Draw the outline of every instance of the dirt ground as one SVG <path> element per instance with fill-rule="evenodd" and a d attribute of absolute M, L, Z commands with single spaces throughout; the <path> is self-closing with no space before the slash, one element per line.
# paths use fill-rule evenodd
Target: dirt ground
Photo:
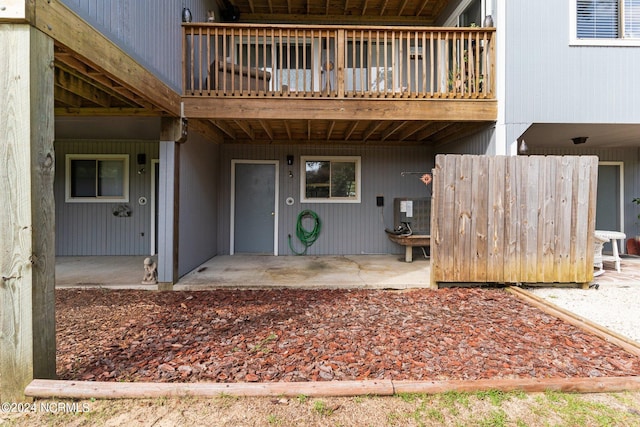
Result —
<path fill-rule="evenodd" d="M 0 425 L 15 426 L 155 426 L 340 426 L 522 426 L 615 426 L 640 427 L 640 393 L 588 394 L 538 393 L 502 393 L 490 391 L 471 394 L 449 393 L 434 395 L 403 395 L 388 397 L 364 396 L 336 398 L 311 398 L 304 396 L 293 398 L 239 398 L 227 396 L 206 399 L 200 398 L 123 400 L 84 400 L 80 401 L 38 400 L 36 412 L 20 413 L 0 413 Z"/>

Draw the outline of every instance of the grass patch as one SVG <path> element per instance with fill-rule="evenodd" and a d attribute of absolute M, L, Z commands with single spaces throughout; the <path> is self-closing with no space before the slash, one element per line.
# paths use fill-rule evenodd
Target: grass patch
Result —
<path fill-rule="evenodd" d="M 629 411 L 619 410 L 598 402 L 593 402 L 586 399 L 581 394 L 547 391 L 544 394 L 549 411 L 562 420 L 565 425 L 590 425 L 605 426 L 630 425 L 640 426 L 640 417 Z"/>
<path fill-rule="evenodd" d="M 333 408 L 328 407 L 326 403 L 321 400 L 317 400 L 313 402 L 313 411 L 320 415 L 321 416 L 330 416 L 333 414 L 334 410 Z"/>
<path fill-rule="evenodd" d="M 252 348 L 251 348 L 250 352 L 255 353 L 259 352 L 268 353 L 272 350 L 266 347 L 269 343 L 277 339 L 278 337 L 275 333 L 271 332 L 267 337 L 263 339 Z"/>
<path fill-rule="evenodd" d="M 525 399 L 526 395 L 523 391 L 505 392 L 499 390 L 491 389 L 493 390 L 481 391 L 476 393 L 477 398 L 481 400 L 489 400 L 493 406 L 500 406 L 504 402 L 509 400 L 514 397 L 521 399 Z"/>

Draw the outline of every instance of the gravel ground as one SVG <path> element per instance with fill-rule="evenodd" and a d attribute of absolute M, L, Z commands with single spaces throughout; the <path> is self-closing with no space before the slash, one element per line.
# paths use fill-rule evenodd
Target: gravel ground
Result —
<path fill-rule="evenodd" d="M 560 307 L 568 310 L 592 321 L 634 341 L 640 344 L 640 284 L 629 282 L 604 283 L 596 278 L 593 282 L 599 284 L 598 289 L 592 288 L 587 290 L 572 288 L 528 288 L 527 290 L 540 297 Z"/>

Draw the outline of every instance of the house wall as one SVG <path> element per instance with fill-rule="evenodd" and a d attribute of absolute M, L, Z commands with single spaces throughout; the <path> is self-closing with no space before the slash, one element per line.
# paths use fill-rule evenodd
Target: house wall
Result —
<path fill-rule="evenodd" d="M 461 139 L 442 147 L 438 147 L 434 150 L 436 154 L 463 154 L 486 155 L 495 155 L 495 127 L 493 126 Z"/>
<path fill-rule="evenodd" d="M 179 216 L 180 220 L 179 237 L 179 275 L 182 276 L 217 254 L 218 230 L 217 224 L 219 216 L 217 195 L 219 191 L 219 158 L 220 146 L 205 140 L 195 133 L 190 133 L 188 141 L 180 146 L 180 205 Z"/>
<path fill-rule="evenodd" d="M 540 0 L 527 2 L 498 2 L 498 31 L 503 33 L 499 40 L 499 65 L 502 58 L 506 65 L 499 69 L 500 79 L 504 85 L 504 108 L 502 112 L 507 129 L 505 133 L 506 143 L 511 143 L 532 123 L 637 123 L 640 116 L 640 104 L 636 98 L 640 90 L 640 79 L 634 78 L 634 70 L 640 69 L 640 48 L 636 46 L 570 46 L 571 30 L 571 0 L 563 2 L 555 0 Z"/>
<path fill-rule="evenodd" d="M 190 8 L 194 22 L 206 22 L 208 9 L 218 9 L 215 0 L 187 0 L 180 2 L 169 0 L 138 0 L 134 1 L 122 0 L 63 0 L 62 2 L 140 63 L 177 91 L 181 92 L 182 71 L 181 66 L 182 44 L 181 20 L 183 6 Z"/>
<path fill-rule="evenodd" d="M 158 158 L 158 141 L 127 140 L 56 140 L 54 145 L 56 162 L 54 188 L 56 224 L 56 256 L 89 255 L 146 255 L 151 253 L 150 243 L 152 198 L 151 189 L 151 159 Z M 65 203 L 65 154 L 129 154 L 129 206 L 132 212 L 131 217 L 115 217 L 112 212 L 122 203 Z M 146 154 L 145 173 L 138 174 L 139 166 L 136 158 L 139 153 Z M 147 197 L 148 203 L 144 206 L 137 204 L 140 196 Z"/>
<path fill-rule="evenodd" d="M 220 222 L 218 233 L 218 252 L 225 255 L 230 252 L 231 159 L 279 160 L 279 194 L 278 255 L 293 255 L 288 245 L 287 235 L 292 233 L 294 246 L 298 251 L 304 249 L 295 236 L 297 217 L 302 210 L 311 209 L 319 215 L 322 225 L 320 237 L 308 251 L 309 255 L 341 254 L 404 253 L 404 248 L 391 242 L 387 237 L 384 228 L 393 228 L 393 199 L 397 197 L 431 197 L 430 187 L 426 187 L 415 175 L 402 176 L 400 172 L 430 172 L 434 164 L 432 149 L 425 147 L 377 147 L 357 146 L 321 147 L 310 145 L 240 145 L 228 144 L 221 147 L 219 208 Z M 336 204 L 330 203 L 300 203 L 300 159 L 301 155 L 361 156 L 362 182 L 361 188 L 362 194 L 361 203 Z M 380 195 L 384 196 L 384 208 L 376 207 L 376 198 Z M 286 155 L 294 155 L 294 165 L 290 168 L 286 164 Z M 290 196 L 294 198 L 295 204 L 287 207 L 285 199 Z M 288 177 L 289 170 L 293 172 L 293 178 Z"/>

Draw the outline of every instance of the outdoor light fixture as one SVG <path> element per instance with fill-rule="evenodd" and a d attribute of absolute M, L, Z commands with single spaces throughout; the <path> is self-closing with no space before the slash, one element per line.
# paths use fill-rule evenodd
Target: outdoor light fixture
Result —
<path fill-rule="evenodd" d="M 579 144 L 583 144 L 587 141 L 588 137 L 583 136 L 581 137 L 576 137 L 572 138 L 573 143 L 577 145 Z"/>
<path fill-rule="evenodd" d="M 520 144 L 519 149 L 519 153 L 524 154 L 526 154 L 528 151 L 528 147 L 524 139 L 523 139 Z"/>

